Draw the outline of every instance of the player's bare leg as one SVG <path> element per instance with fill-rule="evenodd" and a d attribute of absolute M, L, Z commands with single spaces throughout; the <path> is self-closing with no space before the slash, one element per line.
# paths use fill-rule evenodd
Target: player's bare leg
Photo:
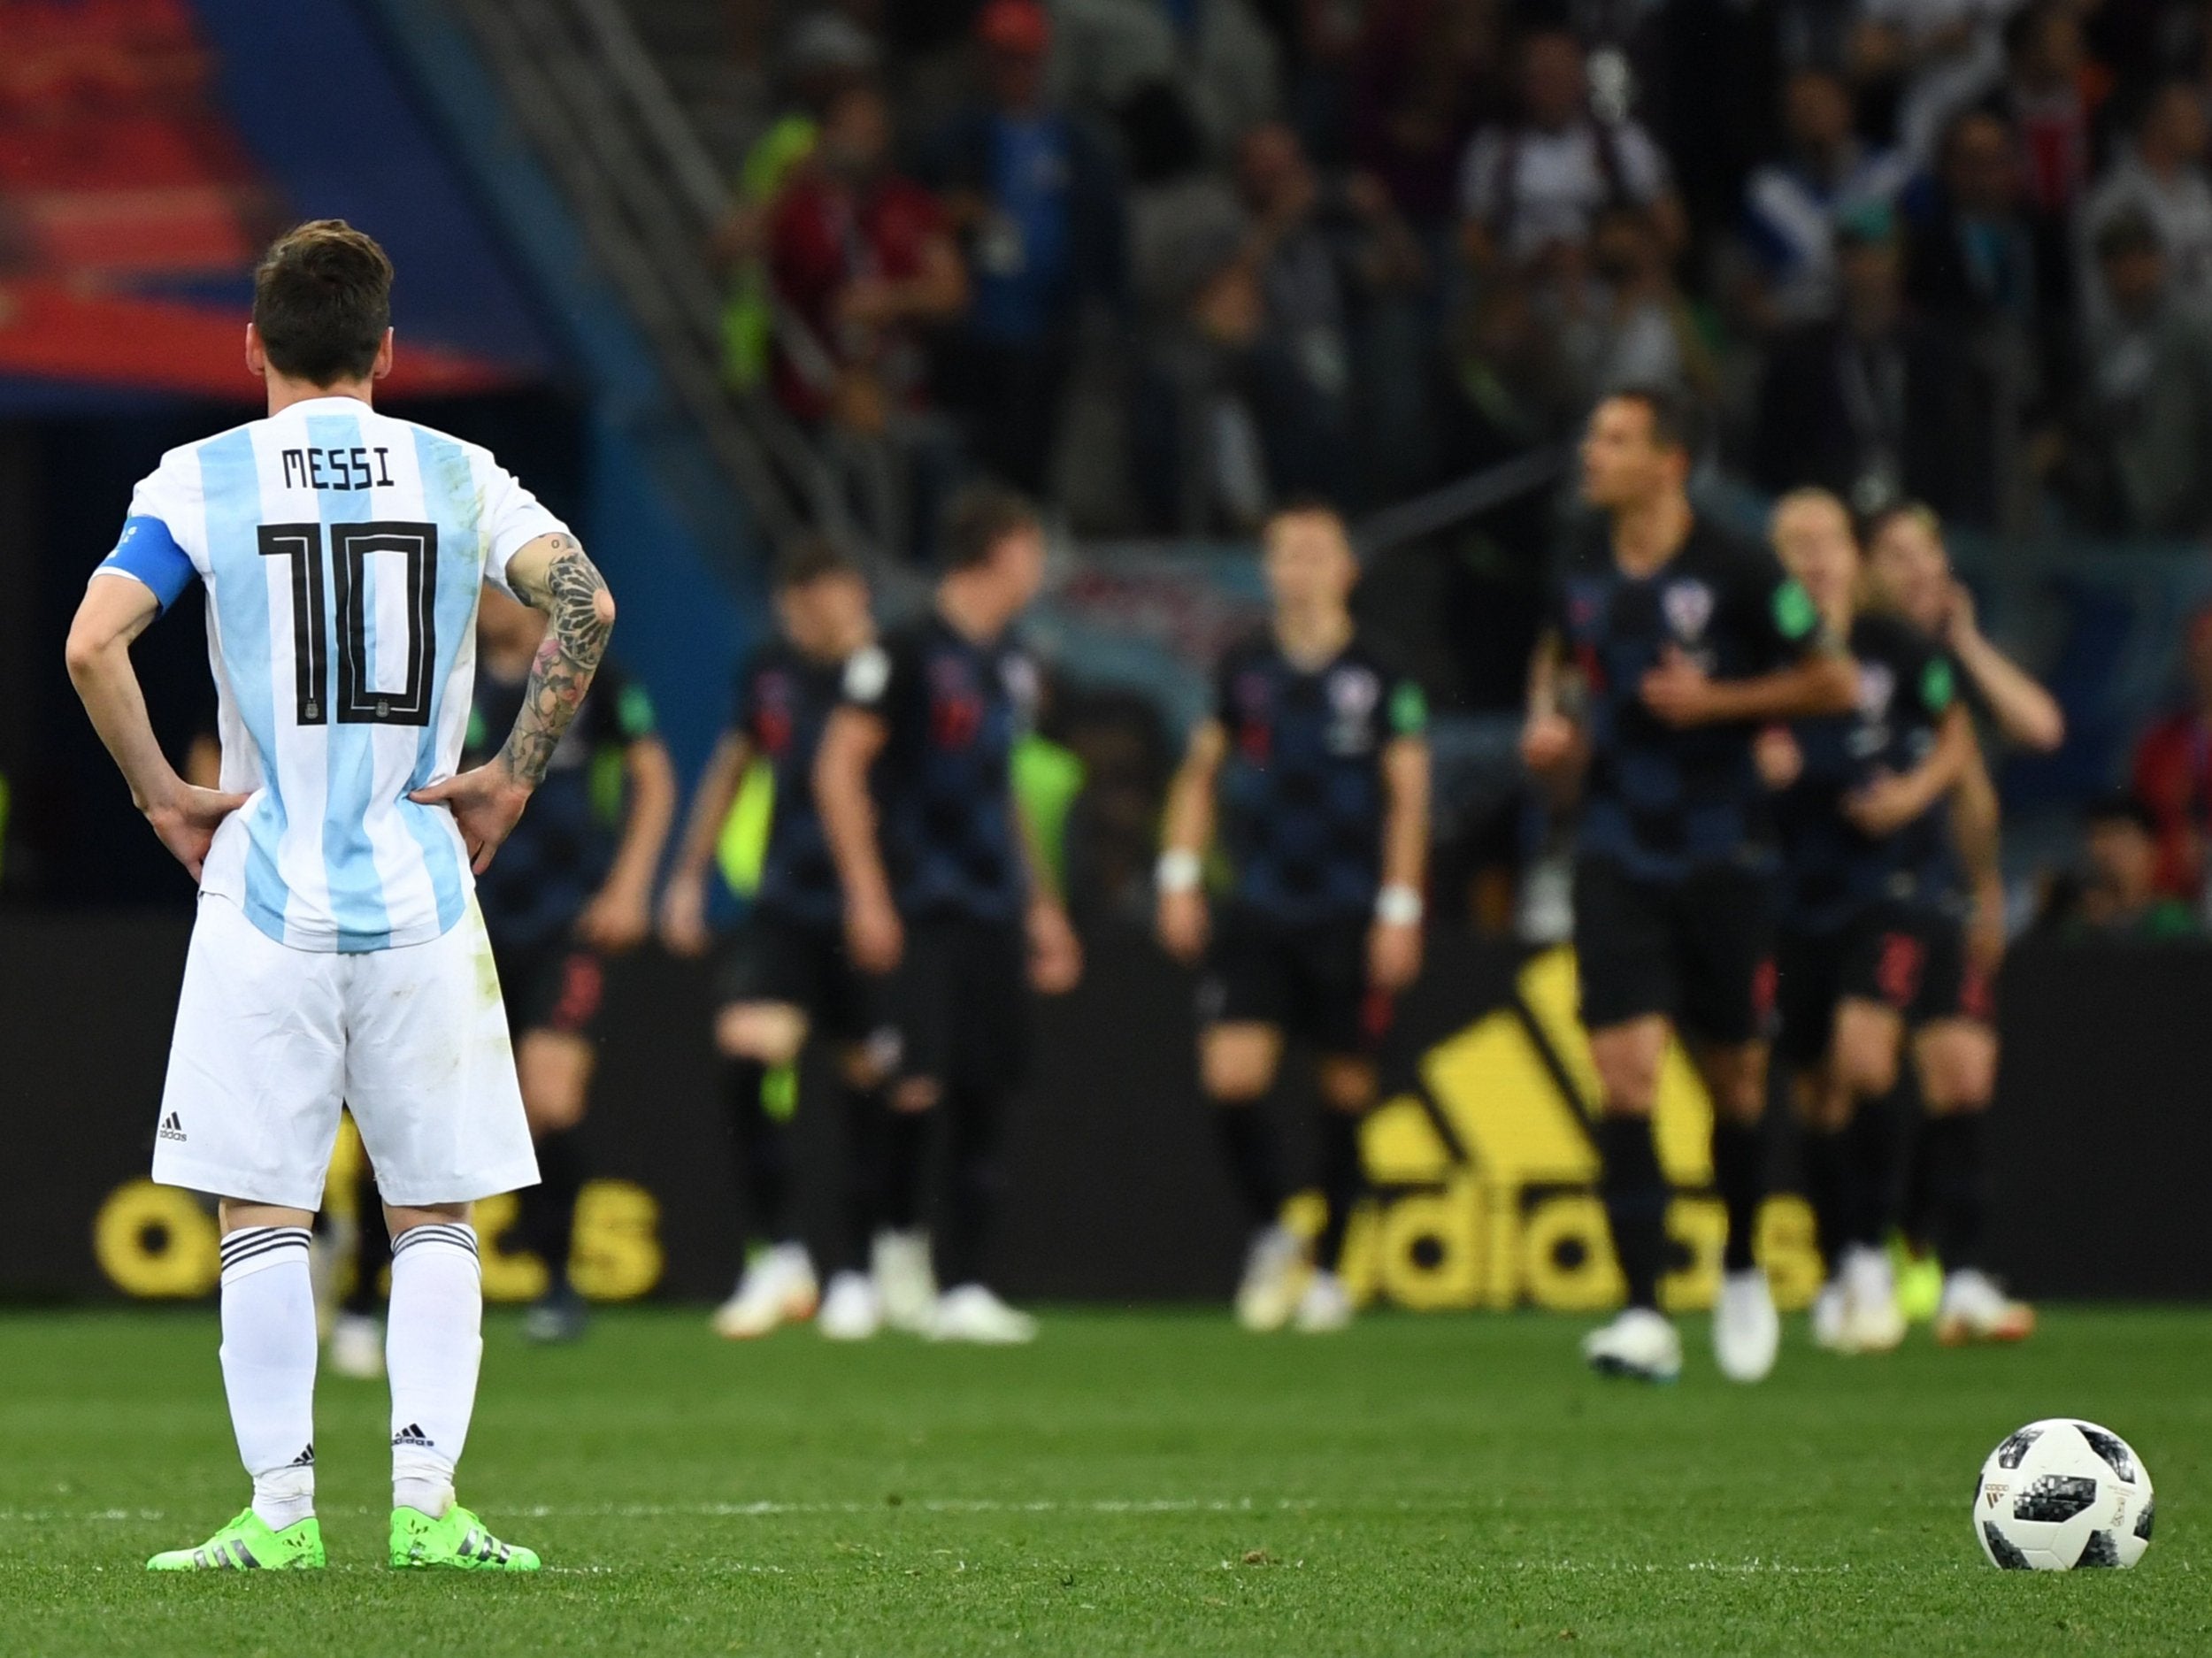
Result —
<path fill-rule="evenodd" d="M 1238 1320 L 1248 1329 L 1260 1333 L 1284 1328 L 1297 1309 L 1309 1263 L 1303 1242 L 1281 1224 L 1285 1195 L 1273 1136 L 1261 1106 L 1274 1084 L 1283 1049 L 1283 1034 L 1273 1025 L 1250 1021 L 1210 1023 L 1200 1034 L 1199 1065 L 1202 1092 L 1210 1105 L 1217 1142 L 1248 1227 L 1247 1251 L 1234 1305 Z"/>
<path fill-rule="evenodd" d="M 318 1342 L 309 1255 L 311 1210 L 225 1200 L 221 1206 L 221 1363 L 236 1443 L 253 1485 L 252 1504 L 204 1544 L 155 1555 L 148 1564 L 154 1570 L 320 1568 L 326 1562 L 314 1508 L 313 1395 Z"/>
<path fill-rule="evenodd" d="M 579 1339 L 587 1326 L 584 1306 L 569 1278 L 577 1204 L 581 1186 L 581 1166 L 572 1135 L 585 1116 L 596 1056 L 588 1039 L 571 1032 L 541 1029 L 525 1032 L 516 1048 L 518 1082 L 541 1171 L 541 1183 L 520 1194 L 525 1234 L 546 1266 L 548 1290 L 525 1318 L 525 1336 L 541 1344 Z"/>
<path fill-rule="evenodd" d="M 392 1397 L 393 1509 L 389 1558 L 394 1568 L 534 1571 L 540 1564 L 535 1553 L 500 1541 L 456 1501 L 453 1481 L 472 1420 L 481 1358 L 481 1276 L 471 1203 L 427 1207 L 386 1207 L 394 1248 L 386 1355 Z"/>
<path fill-rule="evenodd" d="M 1936 1329 L 1939 1341 L 1947 1346 L 2017 1341 L 2032 1334 L 2036 1322 L 2033 1308 L 2008 1297 L 1980 1267 L 1979 1247 L 1986 1203 L 1984 1126 L 1995 1081 L 1996 1037 L 1988 1025 L 1969 1019 L 1947 1019 L 1929 1025 L 1915 1042 L 1926 1111 L 1919 1150 L 1928 1178 L 1935 1249 L 1946 1274 Z"/>
<path fill-rule="evenodd" d="M 1661 1066 L 1672 1030 L 1665 1017 L 1655 1013 L 1590 1032 L 1591 1054 L 1601 1082 L 1601 1114 L 1595 1129 L 1601 1164 L 1601 1191 L 1615 1251 L 1626 1284 L 1627 1304 L 1618 1316 L 1584 1339 L 1583 1356 L 1600 1373 L 1670 1382 L 1680 1374 L 1679 1336 L 1658 1308 L 1658 1287 L 1665 1247 L 1665 1218 L 1671 1194 L 1657 1158 L 1651 1126 Z"/>
<path fill-rule="evenodd" d="M 795 1070 L 809 1034 L 808 1017 L 799 1007 L 780 1002 L 740 1002 L 725 1006 L 717 1015 L 714 1037 L 724 1064 L 725 1097 L 749 1232 L 764 1245 L 748 1262 L 731 1296 L 714 1314 L 713 1328 L 727 1339 L 762 1337 L 786 1323 L 812 1318 L 820 1295 L 814 1265 L 803 1244 L 791 1234 L 789 1125 L 795 1101 Z"/>
<path fill-rule="evenodd" d="M 1759 1214 L 1766 1190 L 1766 1146 L 1762 1128 L 1765 1109 L 1769 1050 L 1764 1041 L 1700 1045 L 1694 1055 L 1713 1104 L 1712 1158 L 1716 1182 L 1726 1209 L 1728 1233 L 1724 1255 L 1722 1280 L 1712 1324 L 1716 1359 L 1724 1375 L 1737 1382 L 1756 1382 L 1770 1372 L 1778 1350 L 1779 1323 L 1767 1280 L 1754 1255 Z"/>

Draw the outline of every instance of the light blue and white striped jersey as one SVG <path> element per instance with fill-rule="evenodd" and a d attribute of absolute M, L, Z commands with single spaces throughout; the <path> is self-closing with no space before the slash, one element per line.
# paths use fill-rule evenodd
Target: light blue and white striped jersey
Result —
<path fill-rule="evenodd" d="M 483 449 L 336 395 L 295 403 L 278 414 L 170 452 L 136 490 L 122 540 L 100 571 L 140 578 L 167 604 L 195 574 L 206 585 L 210 660 L 219 692 L 223 788 L 250 794 L 248 803 L 221 825 L 204 865 L 201 890 L 230 898 L 269 937 L 302 950 L 360 952 L 421 943 L 440 936 L 464 916 L 473 882 L 450 811 L 410 802 L 408 793 L 456 771 L 469 718 L 475 664 L 475 620 L 482 581 L 504 584 L 507 563 L 526 541 L 565 527 Z"/>

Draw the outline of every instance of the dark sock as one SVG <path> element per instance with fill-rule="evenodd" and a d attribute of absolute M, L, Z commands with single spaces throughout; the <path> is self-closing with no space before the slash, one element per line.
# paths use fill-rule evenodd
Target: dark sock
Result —
<path fill-rule="evenodd" d="M 1932 1247 L 1935 1209 L 1928 1148 L 1931 1126 L 1939 1119 L 1930 1117 L 1922 1105 L 1901 1141 L 1909 1148 L 1901 1193 L 1900 1223 L 1908 1242 L 1917 1254 L 1925 1254 Z"/>
<path fill-rule="evenodd" d="M 1361 1157 L 1360 1132 L 1363 1119 L 1361 1115 L 1324 1107 L 1318 1129 L 1320 1183 L 1326 1207 L 1323 1227 L 1316 1241 L 1315 1262 L 1320 1270 L 1337 1271 L 1351 1214 L 1364 1192 L 1364 1173 Z"/>
<path fill-rule="evenodd" d="M 1249 1226 L 1256 1229 L 1276 1223 L 1285 1197 L 1279 1171 L 1271 1128 L 1257 1103 L 1215 1101 L 1212 1109 L 1216 1136 Z"/>
<path fill-rule="evenodd" d="M 880 1086 L 861 1087 L 848 1084 L 842 1089 L 846 1140 L 846 1158 L 841 1224 L 826 1263 L 829 1273 L 866 1270 L 870 1246 L 879 1221 L 883 1201 L 887 1103 Z"/>
<path fill-rule="evenodd" d="M 1978 1267 L 1985 1205 L 1984 1116 L 1978 1111 L 1929 1117 L 1923 1136 L 1932 1207 L 1932 1242 L 1945 1272 Z"/>
<path fill-rule="evenodd" d="M 384 1295 L 381 1278 L 391 1260 L 389 1234 L 380 1200 L 373 1184 L 364 1179 L 357 1206 L 357 1233 L 354 1259 L 355 1278 L 342 1305 L 348 1314 L 373 1317 L 382 1312 Z"/>
<path fill-rule="evenodd" d="M 1851 1207 L 1847 1211 L 1846 1241 L 1876 1248 L 1882 1247 L 1897 1224 L 1902 1200 L 1899 1188 L 1899 1098 L 1894 1089 L 1888 1094 L 1859 1101 L 1846 1134 L 1845 1156 Z"/>
<path fill-rule="evenodd" d="M 1762 1125 L 1715 1119 L 1710 1138 L 1715 1181 L 1727 1214 L 1727 1237 L 1724 1253 L 1724 1269 L 1730 1272 L 1746 1271 L 1755 1265 L 1755 1246 L 1760 1211 L 1766 1190 L 1765 1143 Z"/>
<path fill-rule="evenodd" d="M 1814 1218 L 1816 1242 L 1827 1276 L 1832 1277 L 1838 1269 L 1844 1248 L 1849 1242 L 1854 1199 L 1850 1190 L 1853 1171 L 1846 1154 L 1847 1131 L 1808 1126 L 1803 1131 L 1801 1146 L 1805 1195 Z"/>
<path fill-rule="evenodd" d="M 731 1132 L 738 1189 L 744 1194 L 749 1236 L 780 1243 L 787 1239 L 788 1186 L 787 1121 L 771 1113 L 764 1094 L 771 1069 L 755 1059 L 731 1057 L 723 1062 L 722 1088 Z"/>
<path fill-rule="evenodd" d="M 1601 1190 L 1615 1251 L 1627 1285 L 1628 1306 L 1657 1310 L 1657 1287 L 1665 1250 L 1664 1218 L 1671 1194 L 1658 1162 L 1649 1119 L 1632 1115 L 1602 1116 L 1596 1124 L 1595 1137 L 1602 1164 Z"/>
<path fill-rule="evenodd" d="M 936 1252 L 945 1288 L 985 1282 L 987 1250 L 1003 1185 L 996 1155 L 1004 1101 L 995 1091 L 954 1091 L 944 1101 L 948 1123 L 949 1165 L 944 1221 Z"/>
<path fill-rule="evenodd" d="M 921 1186 L 926 1166 L 934 1110 L 914 1111 L 893 1109 L 887 1113 L 881 1142 L 883 1147 L 879 1207 L 881 1225 L 890 1230 L 907 1232 L 918 1225 L 921 1211 Z"/>
<path fill-rule="evenodd" d="M 544 1133 L 534 1142 L 541 1183 L 521 1192 L 519 1204 L 522 1237 L 547 1265 L 549 1293 L 564 1295 L 570 1288 L 569 1268 L 573 1240 L 575 1210 L 583 1181 L 583 1157 L 574 1128 Z"/>

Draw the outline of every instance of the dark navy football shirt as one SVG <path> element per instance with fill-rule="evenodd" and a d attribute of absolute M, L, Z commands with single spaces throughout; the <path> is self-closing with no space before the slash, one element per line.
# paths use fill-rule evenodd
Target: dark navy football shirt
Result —
<path fill-rule="evenodd" d="M 542 781 L 489 869 L 477 879 L 477 894 L 491 940 L 502 947 L 530 947 L 566 934 L 612 868 L 622 804 L 621 755 L 629 744 L 655 734 L 654 708 L 642 687 L 626 679 L 611 663 L 603 663 L 577 715 L 553 753 Z M 489 760 L 511 733 L 522 707 L 527 678 L 502 679 L 480 664 L 462 766 L 472 767 Z"/>
<path fill-rule="evenodd" d="M 740 672 L 733 712 L 734 726 L 772 771 L 773 802 L 754 903 L 769 913 L 807 925 L 835 925 L 841 914 L 841 890 L 816 804 L 812 779 L 815 763 L 829 714 L 840 700 L 844 663 L 818 661 L 784 640 L 765 644 Z"/>
<path fill-rule="evenodd" d="M 1700 516 L 1676 555 L 1647 576 L 1630 576 L 1617 565 L 1605 526 L 1594 526 L 1557 574 L 1549 600 L 1549 618 L 1586 694 L 1585 718 L 1591 754 L 1578 833 L 1579 853 L 1616 863 L 1635 879 L 1672 883 L 1701 867 L 1728 864 L 1770 868 L 1773 859 L 1770 804 L 1753 763 L 1754 724 L 1742 721 L 1673 728 L 1654 715 L 1641 701 L 1640 682 L 1670 647 L 1686 653 L 1716 679 L 1760 677 L 1827 648 L 1816 610 L 1807 593 L 1763 546 L 1729 533 Z"/>
<path fill-rule="evenodd" d="M 1848 646 L 1857 671 L 1858 702 L 1849 713 L 1793 723 L 1791 728 L 1803 759 L 1798 779 L 1775 799 L 1784 862 L 1784 918 L 1793 927 L 1809 932 L 1832 931 L 1869 903 L 1885 898 L 1932 906 L 1949 902 L 1955 881 L 1944 802 L 1898 831 L 1878 841 L 1866 836 L 1842 814 L 1845 800 L 1879 772 L 1902 774 L 1920 765 L 1932 750 L 1945 716 L 1956 700 L 1956 674 L 1948 655 L 1902 618 L 1879 613 L 1861 615 L 1853 624 Z"/>
<path fill-rule="evenodd" d="M 1393 669 L 1360 637 L 1326 663 L 1308 670 L 1291 661 L 1269 632 L 1230 651 L 1217 671 L 1214 710 L 1229 741 L 1217 787 L 1220 840 L 1233 871 L 1232 901 L 1270 920 L 1293 925 L 1364 915 L 1373 909 L 1380 879 L 1386 798 L 1381 757 L 1394 738 L 1420 736 L 1426 727 L 1425 702 L 1418 685 Z"/>
<path fill-rule="evenodd" d="M 856 654 L 845 667 L 842 700 L 884 720 L 888 733 L 873 775 L 883 855 L 899 910 L 909 919 L 947 917 L 999 922 L 1018 921 L 1028 896 L 1028 879 L 1012 789 L 1011 764 L 1015 746 L 1034 721 L 1040 683 L 1033 661 L 1009 636 L 981 643 L 967 639 L 935 613 L 888 633 L 881 642 Z"/>

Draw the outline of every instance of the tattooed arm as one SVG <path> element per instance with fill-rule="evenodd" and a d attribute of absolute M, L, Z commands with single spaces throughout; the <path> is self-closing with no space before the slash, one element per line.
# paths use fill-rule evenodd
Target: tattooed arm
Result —
<path fill-rule="evenodd" d="M 604 653 L 615 618 L 615 606 L 603 579 L 576 541 L 565 533 L 539 536 L 515 553 L 507 568 L 507 580 L 524 602 L 549 615 L 549 627 L 533 664 L 517 723 L 499 753 L 478 768 L 413 793 L 411 798 L 422 803 L 446 803 L 452 810 L 477 873 L 486 869 L 519 817 L 583 701 Z"/>

